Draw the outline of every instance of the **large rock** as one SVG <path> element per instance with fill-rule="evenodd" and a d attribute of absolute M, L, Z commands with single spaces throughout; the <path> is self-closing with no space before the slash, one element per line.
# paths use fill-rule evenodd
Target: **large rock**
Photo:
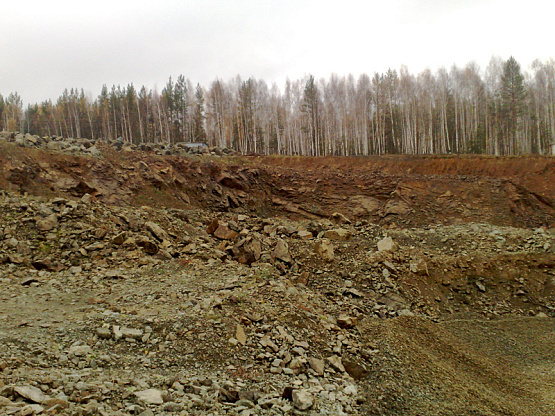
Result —
<path fill-rule="evenodd" d="M 247 342 L 247 336 L 242 325 L 239 325 L 238 323 L 236 330 L 236 338 L 239 343 L 244 346 Z"/>
<path fill-rule="evenodd" d="M 312 396 L 309 392 L 302 390 L 294 390 L 292 393 L 292 400 L 295 407 L 300 410 L 307 410 L 311 408 L 314 404 L 314 400 Z"/>
<path fill-rule="evenodd" d="M 40 404 L 50 399 L 50 396 L 46 395 L 39 389 L 35 387 L 31 386 L 16 386 L 13 391 L 20 396 L 32 402 Z"/>
<path fill-rule="evenodd" d="M 349 316 L 345 314 L 341 314 L 337 319 L 337 323 L 339 327 L 346 329 L 349 329 L 355 327 L 358 321 L 359 320 L 355 317 Z"/>
<path fill-rule="evenodd" d="M 305 230 L 299 230 L 297 233 L 298 237 L 302 240 L 305 240 L 313 238 L 313 234 L 309 231 Z"/>
<path fill-rule="evenodd" d="M 165 230 L 163 230 L 158 224 L 149 221 L 145 223 L 145 226 L 148 231 L 159 241 L 169 240 L 168 236 Z"/>
<path fill-rule="evenodd" d="M 91 347 L 87 345 L 80 345 L 78 346 L 74 346 L 70 347 L 68 352 L 70 355 L 79 356 L 85 356 L 92 353 L 93 351 Z"/>
<path fill-rule="evenodd" d="M 352 233 L 348 230 L 341 228 L 336 229 L 328 230 L 324 233 L 324 237 L 329 239 L 332 240 L 341 241 L 345 241 L 349 240 L 352 236 Z"/>
<path fill-rule="evenodd" d="M 317 255 L 318 255 L 326 262 L 333 262 L 335 258 L 334 253 L 334 247 L 329 239 L 323 239 L 316 242 L 314 246 L 314 249 Z"/>
<path fill-rule="evenodd" d="M 325 364 L 324 360 L 313 357 L 308 357 L 308 363 L 311 368 L 320 376 L 324 375 Z"/>
<path fill-rule="evenodd" d="M 335 370 L 341 372 L 345 372 L 345 368 L 340 357 L 336 355 L 332 355 L 334 356 L 327 357 L 326 360 L 331 367 Z"/>
<path fill-rule="evenodd" d="M 396 251 L 398 247 L 391 237 L 387 236 L 389 237 L 385 237 L 377 243 L 377 248 L 379 252 L 390 251 Z"/>
<path fill-rule="evenodd" d="M 143 331 L 139 329 L 130 328 L 126 327 L 121 327 L 120 331 L 123 337 L 126 338 L 138 340 L 141 340 L 143 336 Z"/>
<path fill-rule="evenodd" d="M 368 371 L 363 367 L 357 363 L 355 362 L 346 361 L 343 364 L 347 373 L 355 380 L 360 380 L 364 378 L 368 375 Z"/>
<path fill-rule="evenodd" d="M 164 403 L 162 396 L 162 392 L 160 390 L 154 389 L 149 389 L 141 391 L 135 392 L 136 397 L 148 404 L 152 404 L 159 405 Z"/>
<path fill-rule="evenodd" d="M 379 200 L 375 198 L 362 195 L 357 195 L 350 198 L 352 202 L 358 205 L 360 207 L 355 211 L 359 215 L 368 214 L 372 214 L 379 210 L 382 204 Z"/>
<path fill-rule="evenodd" d="M 409 205 L 404 201 L 395 199 L 390 199 L 386 204 L 383 211 L 384 216 L 390 214 L 401 215 L 405 215 L 410 213 L 411 209 Z"/>
<path fill-rule="evenodd" d="M 286 263 L 292 263 L 292 259 L 291 254 L 290 254 L 288 245 L 284 240 L 280 239 L 277 243 L 273 251 L 273 257 L 282 261 Z"/>
<path fill-rule="evenodd" d="M 207 227 L 205 231 L 209 234 L 214 234 L 214 233 L 219 226 L 219 220 L 216 218 L 214 218 Z"/>
<path fill-rule="evenodd" d="M 240 263 L 249 265 L 259 260 L 261 256 L 262 251 L 260 241 L 256 239 L 251 239 L 250 237 L 246 239 L 242 239 L 235 244 L 232 249 L 233 254 L 236 260 Z"/>
<path fill-rule="evenodd" d="M 409 266 L 411 272 L 420 275 L 426 275 L 429 273 L 427 264 L 425 260 L 421 258 L 419 258 L 412 261 L 411 261 Z"/>
<path fill-rule="evenodd" d="M 58 225 L 58 220 L 56 214 L 53 214 L 43 219 L 40 219 L 36 221 L 36 227 L 41 231 L 49 231 L 57 227 Z"/>
<path fill-rule="evenodd" d="M 237 237 L 239 233 L 236 231 L 230 229 L 227 223 L 220 223 L 217 228 L 214 232 L 214 236 L 218 238 L 218 239 L 227 240 L 233 240 Z"/>

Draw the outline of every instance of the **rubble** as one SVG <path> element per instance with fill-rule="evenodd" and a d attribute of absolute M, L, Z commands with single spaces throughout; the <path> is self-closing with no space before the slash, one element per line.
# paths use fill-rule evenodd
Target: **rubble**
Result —
<path fill-rule="evenodd" d="M 356 205 L 366 217 L 350 217 L 297 203 L 290 219 L 244 208 L 257 190 L 255 181 L 271 180 L 247 166 L 240 176 L 215 171 L 216 185 L 207 193 L 220 196 L 205 206 L 183 202 L 178 208 L 156 202 L 155 206 L 115 204 L 103 199 L 91 178 L 64 180 L 69 194 L 43 196 L 7 189 L 0 193 L 0 348 L 0 414 L 121 415 L 185 414 L 198 415 L 364 414 L 421 415 L 448 396 L 477 408 L 491 388 L 480 390 L 475 372 L 465 385 L 465 373 L 451 373 L 460 363 L 481 362 L 497 378 L 495 354 L 476 355 L 475 344 L 487 351 L 493 333 L 518 361 L 539 363 L 550 354 L 533 343 L 549 342 L 555 309 L 553 276 L 555 232 L 549 227 L 527 227 L 471 221 L 451 224 L 402 226 L 403 215 L 417 215 L 417 204 L 389 203 L 370 197 L 335 199 Z M 529 397 L 542 397 L 535 382 L 519 378 L 523 368 L 509 367 Z M 447 380 L 459 380 L 463 387 L 451 394 Z M 456 200 L 455 193 L 440 192 L 441 200 Z M 533 402 L 549 415 L 550 402 Z M 99 143 L 91 157 L 110 151 Z M 522 338 L 510 328 L 531 328 Z M 17 143 L 38 147 L 25 136 Z M 233 208 L 229 195 L 245 204 Z M 538 383 L 548 384 L 540 373 Z M 499 400 L 499 409 L 509 409 Z"/>

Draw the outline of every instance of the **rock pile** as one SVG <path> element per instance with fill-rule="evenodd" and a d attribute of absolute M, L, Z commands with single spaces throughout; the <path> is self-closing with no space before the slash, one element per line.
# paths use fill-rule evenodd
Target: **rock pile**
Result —
<path fill-rule="evenodd" d="M 180 142 L 171 144 L 153 143 L 145 143 L 137 144 L 125 142 L 121 139 L 114 140 L 106 139 L 68 138 L 57 136 L 44 136 L 32 135 L 28 133 L 10 132 L 2 131 L 0 134 L 0 139 L 26 148 L 38 148 L 55 151 L 61 151 L 73 154 L 80 154 L 96 156 L 102 156 L 102 146 L 108 146 L 114 150 L 123 152 L 142 151 L 162 155 L 184 156 L 189 155 L 212 155 L 221 156 L 238 154 L 235 150 L 228 148 L 209 147 L 201 143 L 188 143 Z"/>

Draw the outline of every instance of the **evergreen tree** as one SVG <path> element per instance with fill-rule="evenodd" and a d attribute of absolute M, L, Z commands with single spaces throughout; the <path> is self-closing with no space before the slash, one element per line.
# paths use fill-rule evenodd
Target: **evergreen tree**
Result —
<path fill-rule="evenodd" d="M 206 142 L 205 119 L 204 95 L 201 85 L 197 84 L 195 96 L 195 105 L 193 117 L 193 142 Z"/>
<path fill-rule="evenodd" d="M 175 113 L 174 123 L 178 131 L 176 136 L 180 140 L 184 141 L 187 136 L 188 126 L 188 110 L 189 104 L 187 82 L 183 75 L 179 75 L 174 88 L 174 97 Z"/>
<path fill-rule="evenodd" d="M 505 63 L 503 67 L 503 73 L 501 79 L 501 88 L 500 92 L 502 125 L 503 131 L 505 138 L 506 154 L 514 154 L 518 152 L 518 144 L 521 134 L 522 123 L 521 119 L 524 112 L 526 94 L 526 90 L 524 84 L 524 77 L 521 72 L 519 63 L 511 56 Z"/>
<path fill-rule="evenodd" d="M 319 121 L 319 94 L 318 89 L 315 83 L 315 78 L 311 74 L 305 84 L 302 107 L 302 111 L 308 116 L 308 126 L 304 128 L 308 133 L 311 146 L 310 147 L 310 153 L 315 156 L 321 155 L 319 135 L 320 130 Z"/>

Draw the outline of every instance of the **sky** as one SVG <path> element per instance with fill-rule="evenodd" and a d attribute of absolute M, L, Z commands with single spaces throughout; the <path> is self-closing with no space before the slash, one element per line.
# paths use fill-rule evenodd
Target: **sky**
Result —
<path fill-rule="evenodd" d="M 65 88 L 83 88 L 88 96 L 97 97 L 103 84 L 153 88 L 162 89 L 169 77 L 181 75 L 206 87 L 216 79 L 229 80 L 239 75 L 244 79 L 252 76 L 283 88 L 286 79 L 299 79 L 309 74 L 327 79 L 333 72 L 340 75 L 382 72 L 405 65 L 414 74 L 428 68 L 434 71 L 441 67 L 463 66 L 474 60 L 483 70 L 494 55 L 504 59 L 514 56 L 525 70 L 535 59 L 546 60 L 555 57 L 551 0 L 514 1 L 510 0 L 248 0 L 86 0 L 16 0 L 3 3 L 0 12 L 0 94 L 5 97 L 11 92 L 18 92 L 25 104 L 57 99 Z"/>

